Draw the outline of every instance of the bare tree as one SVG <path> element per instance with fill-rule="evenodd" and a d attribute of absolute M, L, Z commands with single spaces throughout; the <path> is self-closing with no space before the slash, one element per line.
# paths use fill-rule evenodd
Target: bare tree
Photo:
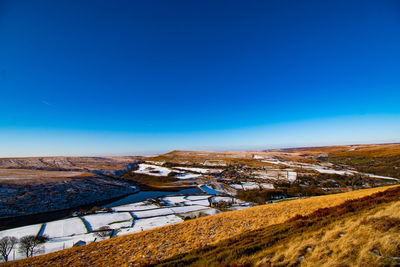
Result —
<path fill-rule="evenodd" d="M 0 240 L 0 253 L 4 261 L 6 262 L 8 261 L 8 257 L 10 253 L 18 241 L 18 238 L 6 236 L 1 239 Z"/>
<path fill-rule="evenodd" d="M 47 240 L 40 238 L 35 237 L 37 236 L 31 235 L 29 236 L 25 236 L 20 239 L 19 244 L 19 251 L 20 253 L 24 253 L 27 257 L 31 257 L 35 254 L 40 252 L 44 250 L 42 244 Z"/>

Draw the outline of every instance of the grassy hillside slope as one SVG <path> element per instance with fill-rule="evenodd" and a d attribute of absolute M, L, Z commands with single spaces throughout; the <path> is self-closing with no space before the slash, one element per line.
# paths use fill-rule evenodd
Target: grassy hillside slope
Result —
<path fill-rule="evenodd" d="M 102 266 L 127 266 L 133 262 L 137 265 L 154 264 L 180 254 L 185 253 L 220 242 L 228 238 L 251 231 L 262 229 L 268 226 L 280 224 L 297 215 L 308 215 L 319 209 L 337 206 L 348 200 L 360 198 L 385 190 L 392 187 L 382 187 L 355 191 L 340 194 L 301 199 L 259 206 L 243 210 L 228 212 L 184 222 L 135 234 L 113 238 L 102 242 L 93 243 L 86 246 L 69 249 L 41 256 L 9 263 L 13 266 L 40 266 L 53 265 L 64 266 L 68 265 L 73 266 L 91 265 Z"/>
<path fill-rule="evenodd" d="M 318 210 L 307 216 L 298 216 L 285 223 L 270 226 L 236 236 L 207 247 L 173 257 L 158 264 L 158 266 L 271 266 L 293 266 L 297 265 L 310 266 L 400 266 L 400 187 L 392 189 L 356 200 L 350 200 L 338 206 Z"/>

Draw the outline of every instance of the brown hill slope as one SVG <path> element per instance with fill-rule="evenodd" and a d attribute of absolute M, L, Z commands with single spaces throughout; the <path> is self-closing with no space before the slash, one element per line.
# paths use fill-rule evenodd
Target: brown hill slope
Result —
<path fill-rule="evenodd" d="M 140 157 L 128 156 L 118 156 L 96 157 L 67 157 L 59 156 L 57 157 L 33 157 L 11 158 L 0 158 L 0 169 L 26 169 L 63 170 L 85 170 L 108 169 L 122 169 L 126 165 L 133 162 Z"/>
<path fill-rule="evenodd" d="M 283 202 L 260 206 L 238 211 L 228 212 L 206 217 L 130 235 L 118 237 L 101 242 L 93 243 L 83 247 L 73 248 L 41 256 L 9 263 L 10 266 L 43 266 L 50 265 L 67 266 L 87 266 L 91 265 L 102 266 L 121 266 L 153 264 L 171 257 L 197 249 L 246 232 L 285 222 L 297 214 L 302 215 L 308 215 L 321 208 L 333 207 L 341 204 L 350 199 L 356 199 L 386 190 L 389 187 L 381 187 L 344 193 Z"/>
<path fill-rule="evenodd" d="M 359 199 L 350 200 L 338 206 L 320 209 L 307 216 L 298 216 L 284 223 L 270 226 L 236 236 L 191 252 L 178 255 L 161 262 L 157 266 L 272 266 L 294 266 L 298 265 L 305 266 L 399 266 L 400 259 L 400 186 Z"/>

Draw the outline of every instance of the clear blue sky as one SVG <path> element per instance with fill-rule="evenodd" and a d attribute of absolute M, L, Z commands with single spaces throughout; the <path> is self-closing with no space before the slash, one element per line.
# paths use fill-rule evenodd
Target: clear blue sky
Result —
<path fill-rule="evenodd" d="M 389 142 L 400 141 L 400 1 L 214 1 L 133 1 L 52 1 L 12 1 L 0 0 L 0 156 L 133 154 L 162 152 L 174 149 L 245 149 L 328 144 Z"/>

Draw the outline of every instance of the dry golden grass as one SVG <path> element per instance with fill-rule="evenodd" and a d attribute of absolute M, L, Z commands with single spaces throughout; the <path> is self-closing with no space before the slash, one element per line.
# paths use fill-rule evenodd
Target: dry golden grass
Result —
<path fill-rule="evenodd" d="M 370 210 L 361 216 L 354 216 L 349 219 L 347 218 L 327 226 L 316 232 L 311 232 L 308 236 L 300 235 L 288 242 L 267 249 L 259 252 L 255 255 L 243 260 L 249 262 L 256 262 L 258 266 L 272 265 L 277 266 L 292 266 L 298 264 L 301 257 L 304 257 L 301 262 L 301 266 L 393 266 L 400 254 L 400 233 L 399 229 L 400 211 L 400 202 L 388 203 L 382 208 Z M 264 257 L 267 255 L 274 255 L 271 257 Z M 257 261 L 260 257 L 265 259 Z"/>
<path fill-rule="evenodd" d="M 400 187 L 396 187 L 358 199 L 349 200 L 337 206 L 320 209 L 306 216 L 297 216 L 288 221 L 241 234 L 206 247 L 175 256 L 162 261 L 156 265 L 161 267 L 176 266 L 207 266 L 211 267 L 218 266 L 297 266 L 305 257 L 314 266 L 365 266 L 369 261 L 375 266 L 398 266 L 400 262 L 400 241 L 398 237 L 400 233 L 400 219 L 395 214 L 399 213 L 392 204 L 400 201 Z M 345 235 L 343 246 L 336 244 L 330 246 L 324 241 L 341 239 Z M 363 261 L 355 260 L 370 255 L 375 257 L 374 261 L 368 259 Z M 383 240 L 369 247 L 368 240 Z M 361 234 L 352 234 L 362 226 Z M 338 232 L 336 228 L 343 228 Z M 340 257 L 333 256 L 340 253 Z M 353 228 L 354 222 L 358 222 Z M 381 233 L 385 233 L 384 238 Z"/>
<path fill-rule="evenodd" d="M 190 251 L 207 245 L 212 244 L 241 233 L 262 228 L 266 226 L 284 222 L 296 214 L 307 215 L 321 208 L 336 206 L 348 200 L 360 198 L 378 192 L 383 191 L 390 187 L 381 187 L 344 193 L 276 203 L 250 208 L 243 210 L 228 212 L 184 222 L 135 234 L 119 237 L 104 241 L 90 244 L 83 247 L 73 248 L 29 259 L 13 262 L 13 266 L 24 266 L 28 265 L 39 266 L 53 265 L 64 266 L 84 266 L 88 265 L 103 266 L 114 266 L 143 265 L 168 258 L 172 256 Z"/>

